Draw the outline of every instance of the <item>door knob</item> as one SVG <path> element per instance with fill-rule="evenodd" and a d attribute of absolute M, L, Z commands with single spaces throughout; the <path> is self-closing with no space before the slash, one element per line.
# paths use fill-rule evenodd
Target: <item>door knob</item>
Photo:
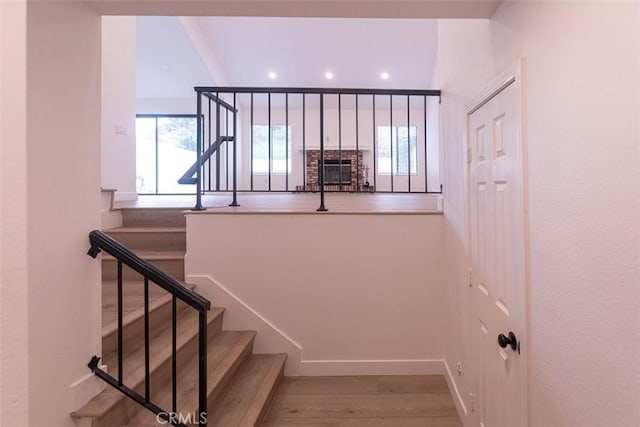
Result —
<path fill-rule="evenodd" d="M 502 335 L 502 333 L 498 335 L 498 343 L 501 348 L 505 348 L 509 345 L 513 351 L 518 350 L 519 353 L 519 345 L 517 339 L 515 335 L 511 330 L 506 337 L 503 333 Z"/>

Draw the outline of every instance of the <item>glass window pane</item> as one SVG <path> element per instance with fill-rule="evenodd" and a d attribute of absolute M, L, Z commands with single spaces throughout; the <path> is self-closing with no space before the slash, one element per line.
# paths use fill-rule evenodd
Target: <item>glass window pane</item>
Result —
<path fill-rule="evenodd" d="M 291 126 L 275 125 L 271 125 L 271 173 L 285 173 L 291 170 L 291 137 L 292 135 Z M 253 172 L 258 173 L 269 173 L 269 125 L 253 125 Z"/>
<path fill-rule="evenodd" d="M 155 160 L 156 156 L 155 135 L 155 130 L 156 118 L 136 118 L 136 184 L 137 192 L 141 194 L 156 192 L 156 165 Z"/>
<path fill-rule="evenodd" d="M 176 181 L 196 162 L 197 124 L 195 117 L 158 117 L 158 193 L 195 193 L 195 185 L 181 185 Z"/>
<path fill-rule="evenodd" d="M 417 127 L 413 126 L 407 128 L 406 126 L 402 127 L 379 126 L 377 129 L 378 137 L 378 147 L 377 151 L 378 159 L 378 174 L 391 174 L 393 168 L 393 175 L 406 175 L 410 172 L 413 176 L 417 174 Z"/>

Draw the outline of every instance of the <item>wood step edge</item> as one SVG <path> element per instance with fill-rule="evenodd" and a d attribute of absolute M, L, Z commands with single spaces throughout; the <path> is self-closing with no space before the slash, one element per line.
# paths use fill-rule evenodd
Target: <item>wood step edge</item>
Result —
<path fill-rule="evenodd" d="M 149 311 L 150 313 L 154 312 L 172 301 L 172 295 L 168 293 L 160 297 L 156 298 L 149 303 Z M 126 328 L 126 326 L 131 324 L 144 317 L 144 306 L 143 306 L 123 316 L 123 327 Z M 116 320 L 102 327 L 102 337 L 103 339 L 116 332 L 117 332 L 118 323 L 116 318 Z M 196 289 L 194 284 L 185 284 L 186 287 L 192 290 Z M 185 308 L 183 306 L 180 311 Z"/>
<path fill-rule="evenodd" d="M 175 260 L 183 260 L 186 254 L 186 251 L 160 251 L 138 250 L 132 250 L 136 255 L 141 258 L 148 261 Z M 106 253 L 102 253 L 102 261 L 115 262 L 116 258 Z"/>
<path fill-rule="evenodd" d="M 186 226 L 179 227 L 175 226 L 124 226 L 122 227 L 118 227 L 102 230 L 108 234 L 117 234 L 140 233 L 146 233 L 150 234 L 157 233 L 186 233 Z"/>
<path fill-rule="evenodd" d="M 251 353 L 255 336 L 255 331 L 224 331 L 209 339 L 208 344 L 207 364 L 209 368 L 207 374 L 207 396 L 209 408 L 212 394 L 219 391 L 222 395 L 223 390 L 218 390 L 220 383 L 226 388 Z M 130 427 L 136 427 L 153 423 L 154 415 L 145 408 L 140 408 L 138 412 L 125 426 Z M 196 413 L 198 409 L 198 392 L 195 388 L 180 404 L 180 413 Z M 190 369 L 185 373 L 179 371 L 178 377 L 180 381 L 186 381 L 193 384 L 197 384 L 197 375 L 195 370 Z M 212 349 L 220 348 L 229 342 L 229 337 L 233 337 L 233 342 L 223 357 L 217 360 L 215 353 Z M 155 402 L 161 407 L 169 402 Z M 213 365 L 215 359 L 217 365 Z M 226 381 L 222 381 L 226 377 Z"/>
<path fill-rule="evenodd" d="M 230 387 L 234 378 L 238 373 L 244 363 L 251 356 L 253 345 L 257 332 L 252 330 L 245 331 L 223 331 L 229 333 L 236 333 L 240 334 L 237 341 L 232 348 L 218 364 L 213 369 L 209 369 L 207 373 L 207 394 L 209 407 L 211 403 L 209 401 L 215 393 L 222 393 L 221 387 Z M 198 413 L 198 397 L 195 393 L 185 402 L 183 412 L 187 413 L 191 412 Z M 216 337 L 208 343 L 209 347 L 215 345 Z M 222 394 L 219 398 L 224 398 L 224 394 Z"/>
<path fill-rule="evenodd" d="M 74 418 L 101 418 L 116 406 L 123 398 L 127 398 L 124 394 L 107 384 L 107 388 L 88 402 L 82 407 L 70 414 Z M 172 356 L 170 351 L 164 356 L 160 353 L 155 353 L 150 359 L 150 373 L 152 373 Z M 135 377 L 139 379 L 133 383 L 128 383 L 129 388 L 134 389 L 142 385 L 145 379 L 144 372 L 144 364 L 128 375 L 128 378 Z M 191 334 L 178 334 L 177 349 L 178 353 L 192 339 L 197 336 L 198 330 L 194 327 Z M 220 307 L 214 307 L 208 312 L 207 321 L 208 327 L 212 324 L 224 313 L 225 309 Z"/>
<path fill-rule="evenodd" d="M 273 357 L 272 363 L 261 384 L 253 398 L 248 410 L 243 417 L 239 425 L 242 426 L 252 426 L 259 425 L 264 419 L 272 402 L 279 384 L 284 374 L 284 369 L 287 357 L 286 353 L 269 355 Z"/>

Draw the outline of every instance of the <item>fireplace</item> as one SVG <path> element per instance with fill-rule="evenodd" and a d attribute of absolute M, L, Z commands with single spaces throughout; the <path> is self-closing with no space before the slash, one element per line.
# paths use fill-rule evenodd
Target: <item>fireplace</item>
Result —
<path fill-rule="evenodd" d="M 351 185 L 351 159 L 324 159 L 324 183 L 327 185 Z M 321 166 L 321 160 L 318 160 L 318 170 Z"/>
<path fill-rule="evenodd" d="M 363 191 L 370 192 L 374 191 L 373 186 L 365 186 L 365 167 L 363 150 L 345 149 L 341 151 L 337 150 L 325 150 L 324 153 L 324 190 L 334 192 L 359 192 Z M 319 178 L 321 167 L 321 161 L 320 150 L 315 150 L 311 149 L 306 151 L 305 160 L 305 178 L 304 185 L 296 186 L 296 191 L 319 191 L 321 187 Z"/>

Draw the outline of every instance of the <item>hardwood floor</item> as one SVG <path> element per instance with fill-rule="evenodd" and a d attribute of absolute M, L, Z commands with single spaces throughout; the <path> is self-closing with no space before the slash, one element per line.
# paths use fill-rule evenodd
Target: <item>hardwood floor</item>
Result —
<path fill-rule="evenodd" d="M 372 426 L 397 427 L 462 427 L 444 377 L 439 375 L 431 376 L 362 376 L 340 377 L 287 377 L 283 379 L 263 424 L 266 427 L 366 427 Z"/>

